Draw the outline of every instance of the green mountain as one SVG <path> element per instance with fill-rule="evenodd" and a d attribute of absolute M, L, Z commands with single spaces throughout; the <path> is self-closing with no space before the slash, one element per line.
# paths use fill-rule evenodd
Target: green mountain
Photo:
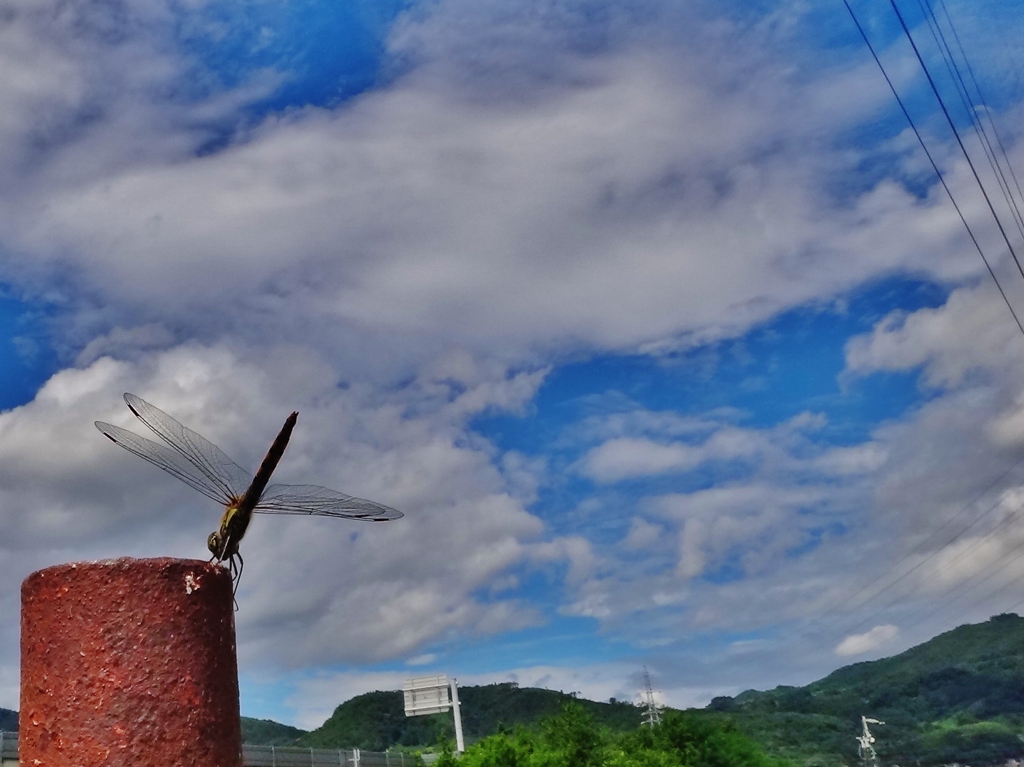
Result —
<path fill-rule="evenodd" d="M 716 698 L 708 708 L 727 715 L 747 734 L 764 744 L 770 751 L 808 765 L 854 764 L 861 715 L 885 721 L 884 725 L 873 726 L 879 758 L 883 764 L 944 764 L 957 762 L 975 765 L 1002 764 L 1008 759 L 1024 756 L 1024 618 L 1006 613 L 981 624 L 964 625 L 894 657 L 849 665 L 806 687 L 781 687 L 765 692 L 747 691 L 734 698 Z"/>
<path fill-rule="evenodd" d="M 244 743 L 255 745 L 267 745 L 282 746 L 297 745 L 300 737 L 307 734 L 306 731 L 270 720 L 241 717 L 242 739 Z"/>
<path fill-rule="evenodd" d="M 1024 618 L 1006 613 L 981 624 L 963 625 L 894 657 L 849 665 L 806 687 L 780 687 L 764 692 L 749 690 L 737 696 L 716 698 L 704 711 L 691 713 L 713 722 L 731 723 L 776 756 L 788 759 L 803 767 L 834 767 L 857 764 L 856 739 L 864 715 L 886 722 L 872 727 L 881 764 L 926 766 L 957 763 L 982 767 L 1005 764 L 1009 758 L 1024 758 Z M 374 750 L 429 746 L 454 738 L 452 714 L 405 718 L 401 692 L 366 692 L 340 705 L 321 727 L 309 733 L 271 721 L 243 718 L 243 736 L 246 743 Z M 523 726 L 534 729 L 541 720 L 558 714 L 568 701 L 576 701 L 599 728 L 615 732 L 636 730 L 642 712 L 629 702 L 596 703 L 559 692 L 504 683 L 459 689 L 466 743 Z M 0 730 L 16 730 L 17 713 L 0 708 Z"/>
<path fill-rule="evenodd" d="M 402 693 L 377 691 L 357 696 L 338 706 L 323 726 L 299 738 L 302 745 L 324 748 L 351 747 L 380 751 L 393 746 L 427 746 L 437 744 L 441 739 L 455 740 L 452 713 L 412 717 L 405 717 Z M 514 682 L 459 688 L 464 737 L 468 743 L 519 725 L 533 725 L 541 719 L 558 714 L 566 702 L 576 700 L 594 719 L 597 724 L 615 730 L 635 729 L 640 722 L 641 711 L 628 702 L 599 703 L 576 698 L 560 692 L 536 688 L 520 688 Z"/>
<path fill-rule="evenodd" d="M 961 626 L 894 657 L 849 665 L 806 687 L 780 687 L 767 692 L 747 691 L 735 697 L 718 697 L 707 707 L 706 716 L 730 721 L 773 754 L 809 767 L 834 767 L 858 763 L 856 736 L 860 734 L 862 714 L 886 722 L 873 728 L 881 764 L 943 764 L 1002 765 L 1007 759 L 1024 757 L 1024 618 L 1006 613 L 981 624 Z M 299 738 L 302 745 L 380 750 L 395 746 L 427 746 L 453 737 L 451 714 L 405 718 L 399 692 L 376 692 L 358 696 L 341 705 L 321 728 Z M 460 689 L 467 743 L 519 725 L 532 726 L 540 720 L 558 713 L 570 695 L 506 683 Z M 599 726 L 618 731 L 636 729 L 641 711 L 628 703 L 601 703 L 579 700 Z"/>

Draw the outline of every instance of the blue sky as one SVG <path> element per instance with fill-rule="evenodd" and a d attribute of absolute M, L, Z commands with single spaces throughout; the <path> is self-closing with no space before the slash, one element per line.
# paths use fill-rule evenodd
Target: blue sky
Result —
<path fill-rule="evenodd" d="M 1004 473 L 1024 456 L 1023 340 L 842 3 L 605 1 L 255 2 L 17 4 L 0 26 L 0 483 L 0 608 L 16 614 L 19 582 L 33 570 L 60 562 L 122 556 L 202 557 L 218 511 L 183 485 L 113 448 L 91 428 L 97 418 L 132 427 L 120 393 L 140 394 L 253 467 L 291 409 L 301 414 L 279 478 L 326 485 L 403 509 L 404 520 L 370 528 L 335 520 L 257 519 L 247 535 L 237 622 L 243 713 L 313 728 L 350 695 L 398 686 L 410 674 L 445 672 L 468 684 L 513 680 L 605 698 L 633 699 L 647 665 L 666 703 L 685 707 L 746 689 L 805 683 L 849 662 L 894 653 L 954 625 L 1015 607 L 1021 470 Z M 852 3 L 1015 307 L 1024 309 L 1024 288 L 887 3 Z M 1013 2 L 946 3 L 1012 163 L 1019 163 L 1023 15 Z M 18 707 L 17 625 L 0 628 L 0 706 Z M 901 3 L 918 40 L 928 41 L 919 6 Z"/>

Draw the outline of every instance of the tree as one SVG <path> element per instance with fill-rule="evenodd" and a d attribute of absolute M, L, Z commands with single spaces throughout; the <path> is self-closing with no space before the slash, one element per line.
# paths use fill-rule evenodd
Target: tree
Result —
<path fill-rule="evenodd" d="M 519 728 L 513 733 L 502 733 L 484 739 L 469 748 L 460 760 L 455 760 L 448 748 L 435 767 L 783 767 L 789 763 L 768 757 L 759 746 L 742 734 L 732 725 L 718 718 L 696 713 L 667 712 L 663 722 L 655 727 L 641 727 L 635 731 L 622 734 L 598 727 L 584 707 L 572 700 L 564 706 L 559 714 L 542 721 L 538 732 Z"/>
<path fill-rule="evenodd" d="M 551 767 L 601 767 L 604 740 L 592 717 L 579 703 L 572 701 L 564 705 L 560 714 L 543 721 L 541 725 L 543 743 L 550 757 L 542 763 Z"/>

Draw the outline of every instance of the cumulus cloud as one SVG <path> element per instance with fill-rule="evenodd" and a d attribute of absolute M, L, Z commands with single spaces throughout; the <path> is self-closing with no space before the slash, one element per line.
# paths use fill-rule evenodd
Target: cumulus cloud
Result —
<path fill-rule="evenodd" d="M 820 132 L 867 116 L 886 96 L 862 71 L 830 71 L 827 78 L 801 80 L 770 64 L 753 31 L 708 27 L 714 38 L 683 52 L 660 37 L 659 28 L 690 29 L 696 20 L 679 18 L 654 4 L 629 27 L 611 25 L 596 48 L 546 48 L 552 70 L 524 75 L 512 65 L 541 40 L 555 46 L 589 30 L 582 15 L 485 4 L 473 10 L 454 0 L 407 18 L 391 53 L 413 63 L 391 82 L 334 110 L 308 108 L 261 122 L 219 151 L 196 154 L 197 133 L 181 123 L 209 106 L 165 105 L 140 135 L 172 150 L 125 154 L 124 129 L 107 112 L 88 125 L 89 140 L 59 141 L 46 156 L 63 168 L 90 158 L 91 174 L 32 177 L 7 199 L 0 230 L 24 264 L 76 270 L 78 299 L 102 303 L 108 315 L 126 314 L 206 337 L 216 325 L 236 335 L 264 338 L 304 332 L 319 344 L 346 349 L 353 361 L 380 347 L 339 340 L 326 323 L 394 339 L 387 352 L 418 361 L 440 352 L 437 338 L 505 356 L 576 345 L 620 349 L 676 337 L 712 337 L 740 332 L 783 308 L 847 289 L 882 271 L 907 267 L 948 278 L 978 269 L 951 257 L 948 242 L 958 223 L 945 207 L 889 184 L 867 194 L 850 214 L 832 206 L 816 179 L 836 161 Z M 153 17 L 125 30 L 126 50 L 150 44 L 167 9 L 154 4 Z M 517 72 L 532 85 L 493 98 L 495 72 Z M 104 79 L 71 48 L 71 64 L 91 89 Z M 90 51 L 108 69 L 131 71 L 119 49 Z M 490 40 L 496 15 L 523 33 Z M 179 114 L 154 137 L 156 120 L 173 108 Z M 458 77 L 454 62 L 474 62 L 474 77 Z M 847 81 L 843 100 L 835 101 L 836 77 Z M 173 62 L 151 76 L 174 79 Z"/>
<path fill-rule="evenodd" d="M 682 443 L 662 444 L 649 439 L 637 438 L 620 438 L 607 441 L 587 454 L 582 461 L 581 469 L 586 475 L 599 482 L 614 482 L 623 479 L 691 469 L 705 461 L 734 459 L 750 457 L 758 453 L 761 446 L 755 436 L 738 429 L 722 429 L 717 431 L 698 447 Z"/>
<path fill-rule="evenodd" d="M 941 308 L 920 310 L 909 314 L 901 311 L 893 313 L 877 324 L 871 333 L 849 340 L 846 349 L 847 374 L 865 375 L 879 371 L 907 371 L 922 367 L 924 382 L 931 386 L 951 387 L 959 385 L 972 373 L 990 368 L 994 359 L 1009 349 L 1022 344 L 1019 331 L 991 281 L 955 290 Z"/>
<path fill-rule="evenodd" d="M 832 548 L 836 581 L 825 586 L 832 605 L 820 631 L 851 652 L 868 652 L 880 636 L 905 647 L 952 625 L 985 619 L 992 614 L 1019 608 L 1011 585 L 1020 575 L 1019 547 L 1024 531 L 1020 516 L 1020 488 L 1024 480 L 1020 463 L 1019 414 L 1021 361 L 1005 350 L 1020 342 L 1019 333 L 991 285 L 982 283 L 953 290 L 943 305 L 883 318 L 872 331 L 847 343 L 847 376 L 858 377 L 877 372 L 919 371 L 930 398 L 901 420 L 881 425 L 861 455 L 853 463 L 877 466 L 869 476 L 872 490 L 861 528 L 843 537 L 842 549 Z M 862 564 L 875 563 L 875 577 L 854 579 L 844 586 L 839 579 L 856 551 Z M 902 627 L 898 637 L 860 631 L 870 625 Z"/>
<path fill-rule="evenodd" d="M 625 548 L 631 550 L 643 550 L 656 543 L 665 530 L 659 525 L 653 524 L 638 516 L 632 518 L 629 532 L 622 543 Z"/>
<path fill-rule="evenodd" d="M 509 494 L 486 449 L 456 444 L 457 432 L 443 426 L 450 415 L 404 413 L 400 399 L 382 400 L 371 391 L 337 388 L 329 367 L 310 356 L 289 356 L 290 375 L 278 375 L 281 357 L 269 353 L 264 366 L 239 359 L 227 347 L 178 346 L 137 364 L 102 358 L 85 368 L 60 372 L 46 384 L 32 403 L 0 415 L 2 442 L 3 552 L 24 573 L 59 560 L 71 546 L 79 558 L 161 555 L 206 557 L 204 540 L 220 515 L 215 505 L 151 466 L 108 443 L 91 425 L 96 417 L 146 433 L 120 400 L 120 391 L 134 390 L 220 445 L 243 466 L 255 466 L 289 409 L 299 409 L 299 423 L 277 476 L 281 481 L 322 483 L 403 509 L 408 516 L 393 525 L 369 525 L 336 520 L 258 517 L 242 546 L 247 564 L 238 599 L 247 606 L 238 619 L 242 662 L 301 666 L 312 662 L 367 661 L 404 655 L 454 632 L 485 635 L 531 625 L 539 619 L 535 609 L 513 597 L 483 601 L 472 595 L 504 572 L 528 561 L 545 526 Z M 16 600 L 14 577 L 2 599 Z M 557 547 L 544 555 L 549 559 L 561 556 Z"/>
<path fill-rule="evenodd" d="M 879 648 L 890 642 L 899 635 L 899 627 L 892 625 L 880 625 L 863 634 L 850 636 L 843 640 L 836 648 L 835 653 L 840 656 L 852 656 L 864 654 Z"/>
<path fill-rule="evenodd" d="M 744 415 L 730 410 L 684 417 L 668 412 L 651 412 L 613 398 L 604 404 L 623 408 L 587 419 L 573 429 L 573 438 L 584 444 L 597 443 L 574 465 L 597 483 L 593 498 L 580 506 L 578 518 L 593 529 L 621 518 L 623 502 L 634 512 L 628 523 L 616 526 L 622 533 L 594 543 L 589 577 L 575 586 L 565 613 L 601 619 L 606 629 L 648 646 L 673 643 L 682 632 L 726 627 L 746 631 L 814 613 L 821 601 L 823 588 L 841 588 L 842 574 L 828 570 L 847 558 L 844 527 L 872 504 L 873 483 L 887 474 L 885 441 L 872 439 L 858 445 L 836 447 L 817 438 L 828 422 L 820 415 L 804 413 L 773 427 L 760 429 L 738 426 Z M 604 497 L 608 491 L 602 480 L 648 477 L 670 475 L 686 489 L 666 493 L 662 484 L 633 486 L 628 493 Z M 625 447 L 639 447 L 638 453 L 620 452 Z M 659 459 L 637 462 L 636 456 Z M 852 570 L 862 566 L 849 560 Z"/>
<path fill-rule="evenodd" d="M 437 655 L 433 653 L 428 653 L 419 655 L 409 659 L 405 662 L 409 666 L 421 666 L 434 663 L 437 659 Z"/>

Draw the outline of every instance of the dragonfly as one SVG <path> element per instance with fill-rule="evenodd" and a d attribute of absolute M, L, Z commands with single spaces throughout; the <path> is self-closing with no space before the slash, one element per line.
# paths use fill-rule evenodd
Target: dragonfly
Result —
<path fill-rule="evenodd" d="M 159 443 L 112 424 L 96 421 L 95 427 L 117 445 L 162 469 L 207 497 L 223 505 L 224 509 L 218 529 L 208 535 L 207 546 L 212 555 L 211 561 L 226 561 L 236 590 L 244 564 L 238 548 L 254 513 L 338 517 L 363 521 L 386 522 L 402 518 L 402 512 L 379 503 L 347 495 L 322 486 L 306 485 L 269 484 L 269 480 L 281 459 L 296 424 L 298 412 L 291 412 L 255 474 L 251 476 L 214 444 L 158 408 L 133 394 L 125 393 L 124 399 L 130 411 L 164 442 Z"/>

